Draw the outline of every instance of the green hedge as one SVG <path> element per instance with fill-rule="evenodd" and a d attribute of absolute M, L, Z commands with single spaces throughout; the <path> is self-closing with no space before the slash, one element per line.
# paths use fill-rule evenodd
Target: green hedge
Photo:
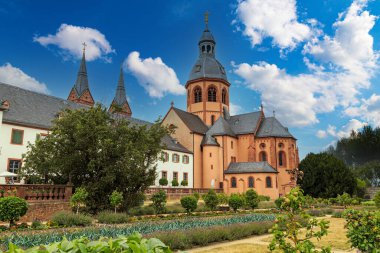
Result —
<path fill-rule="evenodd" d="M 125 213 L 116 213 L 109 211 L 102 211 L 104 212 L 100 212 L 96 217 L 99 223 L 108 224 L 118 224 L 127 223 L 129 220 L 129 216 Z"/>
<path fill-rule="evenodd" d="M 92 222 L 92 217 L 86 215 L 80 214 L 75 214 L 71 212 L 64 211 L 60 211 L 62 212 L 55 213 L 52 217 L 51 221 L 55 224 L 59 226 L 67 227 L 80 226 L 87 226 L 91 224 Z"/>

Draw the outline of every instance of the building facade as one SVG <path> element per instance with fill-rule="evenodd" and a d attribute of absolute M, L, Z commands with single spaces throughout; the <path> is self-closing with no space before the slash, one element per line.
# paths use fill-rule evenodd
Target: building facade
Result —
<path fill-rule="evenodd" d="M 222 189 L 227 193 L 241 193 L 251 188 L 256 190 L 259 194 L 269 196 L 274 199 L 288 192 L 296 183 L 290 172 L 298 167 L 299 162 L 296 138 L 274 117 L 266 117 L 263 108 L 259 111 L 233 116 L 229 115 L 230 93 L 230 85 L 224 67 L 216 58 L 216 42 L 206 23 L 206 28 L 203 32 L 198 44 L 199 56 L 190 73 L 189 79 L 186 84 L 187 94 L 187 106 L 186 111 L 176 108 L 172 105 L 163 120 L 163 125 L 175 126 L 176 130 L 173 137 L 194 154 L 194 188 L 209 188 Z"/>

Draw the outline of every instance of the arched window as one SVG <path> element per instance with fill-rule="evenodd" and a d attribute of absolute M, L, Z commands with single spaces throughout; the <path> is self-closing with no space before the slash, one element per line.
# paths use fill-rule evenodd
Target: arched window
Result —
<path fill-rule="evenodd" d="M 259 153 L 259 160 L 262 161 L 267 161 L 267 155 L 265 151 L 263 151 Z"/>
<path fill-rule="evenodd" d="M 195 103 L 202 102 L 202 91 L 200 87 L 196 87 L 194 90 L 194 101 Z"/>
<path fill-rule="evenodd" d="M 285 153 L 284 151 L 280 151 L 278 154 L 279 166 L 286 166 L 286 160 Z"/>
<path fill-rule="evenodd" d="M 248 180 L 248 188 L 254 188 L 254 178 L 253 177 L 249 177 Z"/>
<path fill-rule="evenodd" d="M 216 102 L 216 89 L 215 87 L 211 87 L 209 88 L 208 89 L 208 101 L 211 102 Z"/>
<path fill-rule="evenodd" d="M 236 188 L 237 186 L 236 178 L 234 177 L 232 177 L 231 180 L 231 188 Z"/>
<path fill-rule="evenodd" d="M 173 154 L 172 157 L 172 162 L 177 163 L 179 162 L 179 155 L 177 154 Z"/>
<path fill-rule="evenodd" d="M 272 188 L 272 181 L 271 177 L 267 176 L 269 177 L 266 177 L 266 188 Z"/>
<path fill-rule="evenodd" d="M 223 89 L 222 92 L 222 102 L 223 104 L 227 104 L 227 93 L 226 89 Z"/>
<path fill-rule="evenodd" d="M 211 46 L 209 45 L 207 45 L 207 53 L 210 53 L 211 49 Z"/>

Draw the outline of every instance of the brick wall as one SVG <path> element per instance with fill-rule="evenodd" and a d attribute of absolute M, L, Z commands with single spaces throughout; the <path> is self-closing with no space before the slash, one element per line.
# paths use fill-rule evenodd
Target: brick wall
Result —
<path fill-rule="evenodd" d="M 20 221 L 18 222 L 31 222 L 35 220 L 46 221 L 50 219 L 53 214 L 59 211 L 67 211 L 71 210 L 71 208 L 69 202 L 44 202 L 40 201 L 42 202 L 29 202 L 29 207 L 26 215 L 22 217 Z"/>

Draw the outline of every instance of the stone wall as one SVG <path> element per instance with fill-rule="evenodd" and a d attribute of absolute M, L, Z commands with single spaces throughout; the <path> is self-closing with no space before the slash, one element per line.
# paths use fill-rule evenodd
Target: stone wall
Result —
<path fill-rule="evenodd" d="M 376 193 L 380 191 L 380 187 L 368 187 L 366 190 L 367 195 L 372 199 L 373 199 Z"/>
<path fill-rule="evenodd" d="M 53 214 L 59 211 L 70 211 L 71 209 L 69 202 L 58 202 L 54 201 L 50 202 L 44 202 L 41 201 L 37 202 L 29 202 L 29 207 L 26 215 L 22 217 L 20 221 L 18 222 L 33 222 L 34 220 L 47 221 L 51 218 Z"/>

